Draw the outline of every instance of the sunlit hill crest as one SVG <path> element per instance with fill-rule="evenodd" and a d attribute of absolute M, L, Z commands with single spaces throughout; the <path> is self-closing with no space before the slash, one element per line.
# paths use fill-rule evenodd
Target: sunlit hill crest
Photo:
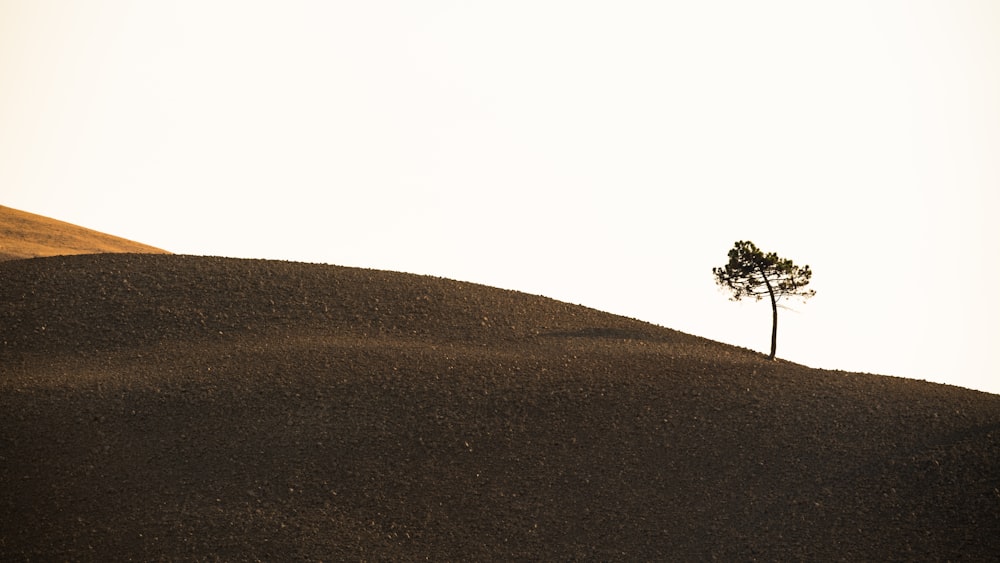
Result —
<path fill-rule="evenodd" d="M 61 221 L 7 207 L 0 206 L 0 260 L 80 254 L 136 252 L 141 253 L 166 253 L 166 251 L 147 245 L 116 237 Z"/>

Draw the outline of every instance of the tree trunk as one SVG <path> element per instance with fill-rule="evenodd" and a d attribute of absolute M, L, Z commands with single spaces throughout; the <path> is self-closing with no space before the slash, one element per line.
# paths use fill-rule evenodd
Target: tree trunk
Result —
<path fill-rule="evenodd" d="M 771 343 L 769 360 L 775 360 L 776 350 L 776 341 L 777 329 L 778 313 L 776 303 L 776 299 L 774 291 L 767 277 L 766 273 L 761 268 L 761 274 L 768 291 L 772 306 L 772 324 Z"/>
<path fill-rule="evenodd" d="M 771 343 L 769 359 L 771 360 L 775 360 L 776 350 L 776 340 L 777 330 L 778 314 L 775 297 L 772 290 L 770 294 L 772 306 L 772 318 L 773 316 L 771 339 Z"/>

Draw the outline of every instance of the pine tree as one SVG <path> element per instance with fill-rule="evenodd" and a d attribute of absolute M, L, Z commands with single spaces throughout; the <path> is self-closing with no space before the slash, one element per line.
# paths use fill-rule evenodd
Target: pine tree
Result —
<path fill-rule="evenodd" d="M 804 287 L 810 283 L 812 273 L 808 265 L 800 267 L 795 265 L 791 260 L 778 257 L 776 253 L 771 252 L 766 254 L 749 241 L 738 241 L 728 253 L 729 261 L 725 266 L 713 269 L 713 273 L 719 285 L 732 291 L 732 301 L 738 301 L 746 297 L 751 297 L 759 301 L 765 296 L 769 296 L 772 306 L 773 318 L 769 360 L 775 360 L 778 316 L 777 304 L 780 299 L 787 296 L 807 299 L 815 295 L 815 291 Z"/>

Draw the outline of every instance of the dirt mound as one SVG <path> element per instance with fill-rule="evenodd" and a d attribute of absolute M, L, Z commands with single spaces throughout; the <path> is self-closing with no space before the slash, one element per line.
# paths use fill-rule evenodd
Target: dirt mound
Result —
<path fill-rule="evenodd" d="M 164 250 L 34 214 L 6 207 L 0 205 L 0 261 L 28 258 L 67 255 L 102 253 L 149 253 L 166 254 Z"/>
<path fill-rule="evenodd" d="M 652 325 L 545 298 L 437 278 L 323 265 L 183 256 L 97 255 L 5 262 L 0 271 L 0 559 L 118 560 L 203 559 L 242 560 L 987 560 L 1000 551 L 1000 397 L 947 386 L 880 376 L 814 370 Z"/>

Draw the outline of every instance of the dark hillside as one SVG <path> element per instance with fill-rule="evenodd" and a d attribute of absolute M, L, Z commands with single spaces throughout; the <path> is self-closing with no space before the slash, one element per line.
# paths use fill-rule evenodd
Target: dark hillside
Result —
<path fill-rule="evenodd" d="M 652 325 L 536 296 L 436 278 L 323 265 L 183 256 L 130 254 L 63 257 L 0 262 L 0 560 L 714 560 L 927 560 L 993 560 L 1000 551 L 1000 396 L 890 377 L 815 370 Z"/>

